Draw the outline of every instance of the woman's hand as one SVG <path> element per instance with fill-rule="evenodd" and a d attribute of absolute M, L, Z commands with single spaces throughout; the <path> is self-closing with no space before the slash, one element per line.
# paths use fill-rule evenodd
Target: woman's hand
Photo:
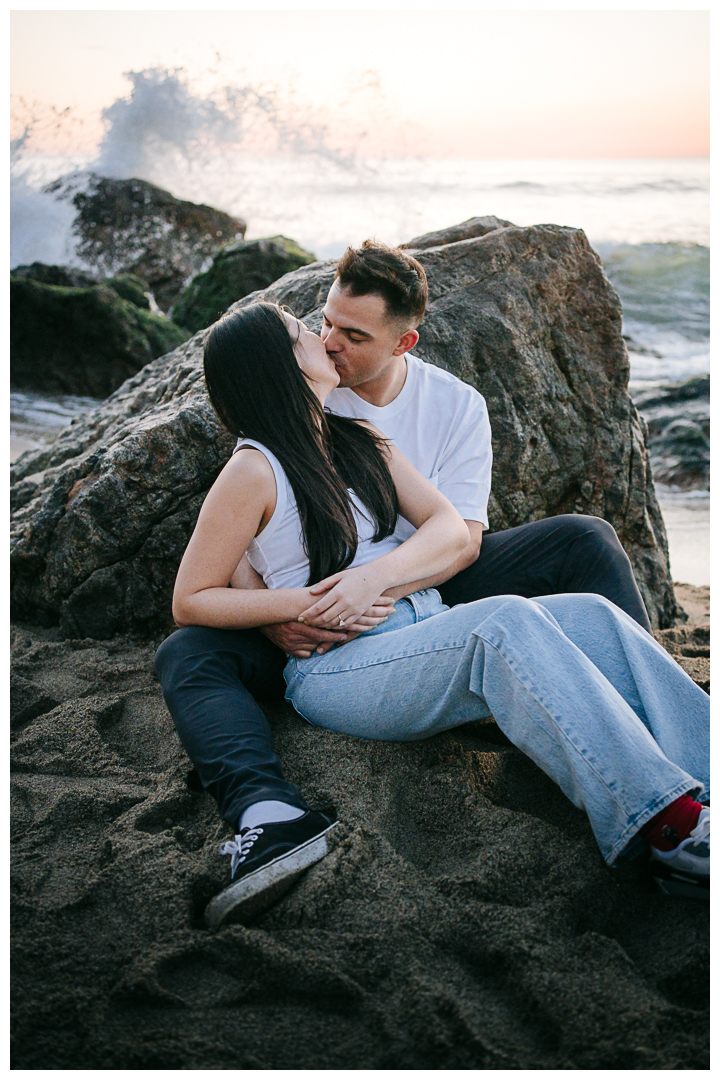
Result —
<path fill-rule="evenodd" d="M 340 571 L 311 587 L 310 592 L 313 596 L 320 595 L 320 599 L 298 616 L 298 621 L 323 628 L 351 630 L 361 632 L 368 630 L 384 621 L 394 609 L 394 601 L 390 596 L 380 595 L 382 587 L 371 563 L 363 566 Z"/>

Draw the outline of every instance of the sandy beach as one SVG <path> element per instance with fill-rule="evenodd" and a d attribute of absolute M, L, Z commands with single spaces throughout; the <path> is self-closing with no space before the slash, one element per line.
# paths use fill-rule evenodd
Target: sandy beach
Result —
<path fill-rule="evenodd" d="M 203 906 L 224 883 L 225 866 L 216 849 L 229 832 L 194 779 L 152 673 L 153 643 L 60 639 L 57 629 L 13 628 L 12 712 L 14 891 L 15 1067 L 73 1069 L 315 1068 L 706 1069 L 705 1013 L 708 988 L 708 905 L 660 896 L 640 859 L 609 871 L 599 854 L 585 817 L 491 722 L 473 724 L 409 747 L 347 738 L 312 728 L 283 704 L 264 702 L 287 773 L 315 804 L 339 814 L 330 855 L 254 925 L 209 932 L 202 925 Z M 677 586 L 689 623 L 656 635 L 700 685 L 709 687 L 709 589 Z"/>

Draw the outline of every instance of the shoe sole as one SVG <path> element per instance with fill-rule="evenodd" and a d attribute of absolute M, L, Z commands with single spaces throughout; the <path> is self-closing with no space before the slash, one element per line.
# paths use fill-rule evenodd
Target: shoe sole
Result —
<path fill-rule="evenodd" d="M 654 860 L 651 864 L 651 872 L 660 891 L 669 896 L 678 896 L 709 901 L 710 895 L 710 884 L 709 877 L 701 878 L 690 873 L 672 869 Z"/>
<path fill-rule="evenodd" d="M 299 876 L 328 854 L 327 833 L 338 823 L 333 823 L 325 831 L 241 879 L 236 883 L 227 887 L 210 902 L 205 910 L 205 922 L 210 929 L 215 929 L 223 925 L 248 922 L 279 900 Z"/>

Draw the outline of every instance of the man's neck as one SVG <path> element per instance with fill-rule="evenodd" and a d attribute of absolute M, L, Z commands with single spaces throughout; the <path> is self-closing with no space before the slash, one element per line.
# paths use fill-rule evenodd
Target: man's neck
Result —
<path fill-rule="evenodd" d="M 353 392 L 369 403 L 377 407 L 383 407 L 391 403 L 401 393 L 407 377 L 407 363 L 405 354 L 398 357 L 393 358 L 394 362 L 379 376 L 362 384 L 352 387 Z"/>

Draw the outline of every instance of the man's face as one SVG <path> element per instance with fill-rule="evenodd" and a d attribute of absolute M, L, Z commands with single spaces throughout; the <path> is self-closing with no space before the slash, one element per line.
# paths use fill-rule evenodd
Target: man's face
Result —
<path fill-rule="evenodd" d="M 407 329 L 402 320 L 388 316 L 384 298 L 375 294 L 352 296 L 334 281 L 323 310 L 322 341 L 339 374 L 341 387 L 352 387 L 361 385 L 379 378 L 393 365 L 396 357 L 404 354 L 411 346 L 402 340 Z"/>

